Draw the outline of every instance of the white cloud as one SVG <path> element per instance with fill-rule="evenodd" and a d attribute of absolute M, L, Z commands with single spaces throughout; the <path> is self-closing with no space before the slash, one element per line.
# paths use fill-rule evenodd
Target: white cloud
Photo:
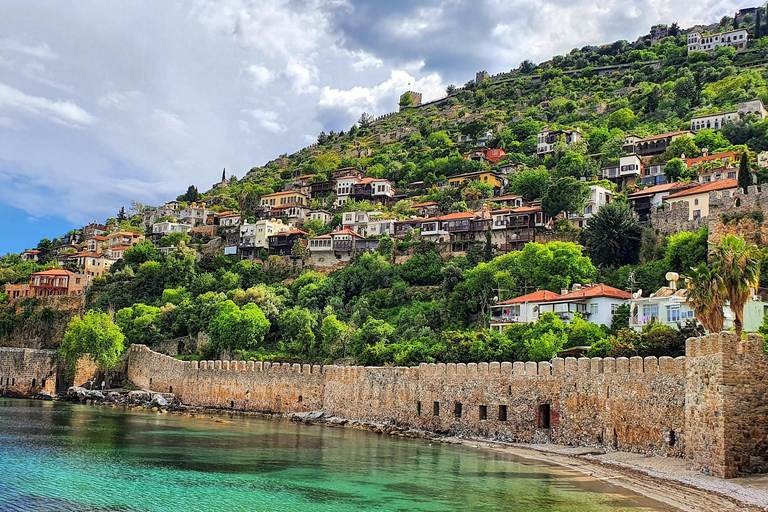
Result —
<path fill-rule="evenodd" d="M 71 101 L 53 100 L 41 97 L 29 95 L 0 82 L 0 111 L 4 109 L 15 109 L 34 116 L 46 117 L 52 121 L 62 123 L 69 126 L 87 125 L 94 121 L 94 117 L 86 111 Z"/>
<path fill-rule="evenodd" d="M 260 127 L 272 133 L 276 134 L 285 133 L 288 128 L 279 122 L 280 118 L 279 113 L 272 111 L 268 111 L 260 109 L 246 111 L 250 113 L 257 122 Z"/>
<path fill-rule="evenodd" d="M 3 38 L 5 39 L 0 39 L 0 52 L 13 52 L 41 59 L 54 59 L 58 57 L 45 42 L 34 46 L 27 45 L 13 39 Z"/>
<path fill-rule="evenodd" d="M 138 91 L 131 91 L 121 92 L 113 91 L 100 96 L 97 100 L 97 104 L 101 107 L 105 109 L 127 110 L 131 108 L 136 101 L 140 100 L 144 96 Z"/>
<path fill-rule="evenodd" d="M 378 68 L 382 67 L 384 63 L 383 60 L 376 57 L 372 54 L 362 51 L 358 52 L 350 52 L 349 56 L 357 60 L 351 64 L 354 71 L 361 72 L 369 68 Z"/>
<path fill-rule="evenodd" d="M 266 85 L 275 77 L 271 70 L 264 66 L 252 64 L 245 67 L 243 71 L 249 78 L 251 84 L 256 88 L 260 88 Z"/>
<path fill-rule="evenodd" d="M 243 132 L 248 134 L 252 134 L 249 123 L 246 121 L 241 119 L 237 121 L 238 128 Z"/>

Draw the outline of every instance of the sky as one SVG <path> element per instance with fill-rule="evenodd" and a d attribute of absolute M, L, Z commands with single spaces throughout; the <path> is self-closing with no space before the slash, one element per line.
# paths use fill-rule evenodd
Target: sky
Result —
<path fill-rule="evenodd" d="M 0 0 L 0 179 L 0 255 L 35 246 L 41 237 L 53 238 L 95 220 L 103 221 L 134 200 L 152 206 L 174 198 L 193 184 L 203 191 L 219 180 L 223 169 L 240 177 L 251 168 L 314 142 L 321 131 L 347 131 L 363 111 L 377 116 L 396 110 L 399 95 L 407 90 L 422 92 L 425 101 L 443 96 L 446 85 L 467 83 L 481 69 L 493 74 L 514 68 L 527 58 L 537 63 L 579 47 L 635 39 L 655 24 L 676 22 L 682 27 L 713 22 L 743 6 L 729 0 L 623 1 L 561 0 L 189 0 L 105 2 L 101 0 L 70 2 Z"/>

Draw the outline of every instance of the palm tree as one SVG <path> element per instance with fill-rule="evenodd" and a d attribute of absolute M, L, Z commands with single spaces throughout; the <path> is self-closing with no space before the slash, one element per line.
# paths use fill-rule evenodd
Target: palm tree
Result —
<path fill-rule="evenodd" d="M 725 301 L 725 287 L 719 270 L 719 266 L 716 261 L 711 268 L 702 263 L 696 268 L 691 268 L 691 274 L 686 281 L 687 294 L 686 299 L 693 310 L 697 320 L 710 332 L 719 332 L 723 330 L 724 319 L 723 308 Z"/>
<path fill-rule="evenodd" d="M 743 327 L 744 309 L 759 281 L 760 265 L 758 258 L 758 250 L 755 245 L 747 244 L 744 240 L 728 234 L 714 249 L 714 255 L 725 290 L 725 294 L 734 317 L 734 327 L 737 335 L 741 336 Z"/>

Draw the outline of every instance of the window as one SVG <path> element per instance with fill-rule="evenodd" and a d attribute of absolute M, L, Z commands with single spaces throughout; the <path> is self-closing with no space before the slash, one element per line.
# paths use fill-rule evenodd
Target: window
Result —
<path fill-rule="evenodd" d="M 455 418 L 461 418 L 462 414 L 463 405 L 459 402 L 455 402 L 454 405 L 454 414 Z"/>
<path fill-rule="evenodd" d="M 659 318 L 658 309 L 658 304 L 647 304 L 643 306 L 643 318 L 646 320 L 657 319 Z"/>
<path fill-rule="evenodd" d="M 611 306 L 611 315 L 615 315 L 617 313 L 618 309 L 620 306 L 620 304 L 612 303 Z"/>
<path fill-rule="evenodd" d="M 596 315 L 598 314 L 599 304 L 595 303 L 591 303 L 590 305 L 589 303 L 589 311 L 590 315 Z"/>
<path fill-rule="evenodd" d="M 698 205 L 699 204 L 699 200 L 698 198 L 694 200 L 694 205 Z"/>
<path fill-rule="evenodd" d="M 680 305 L 672 305 L 667 307 L 667 322 L 679 322 L 681 319 Z"/>
<path fill-rule="evenodd" d="M 487 406 L 485 405 L 480 405 L 479 408 L 479 417 L 480 421 L 487 420 Z"/>
<path fill-rule="evenodd" d="M 434 403 L 433 401 L 433 416 L 438 417 L 439 417 L 440 411 L 440 406 L 439 402 L 435 401 Z"/>
<path fill-rule="evenodd" d="M 498 413 L 498 417 L 499 421 L 507 421 L 507 405 L 499 405 Z"/>
<path fill-rule="evenodd" d="M 550 404 L 542 404 L 538 406 L 537 415 L 537 427 L 546 429 L 550 428 L 551 413 L 551 409 Z"/>
<path fill-rule="evenodd" d="M 693 213 L 693 219 L 696 219 L 701 218 L 701 210 L 694 210 Z"/>

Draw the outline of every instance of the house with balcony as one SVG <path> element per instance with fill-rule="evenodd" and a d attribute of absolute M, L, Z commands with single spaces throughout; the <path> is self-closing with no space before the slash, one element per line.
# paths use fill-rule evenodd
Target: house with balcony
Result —
<path fill-rule="evenodd" d="M 569 220 L 581 228 L 585 228 L 590 220 L 599 210 L 603 206 L 613 201 L 614 197 L 614 193 L 608 189 L 598 185 L 589 185 L 590 193 L 584 208 L 582 212 L 569 214 Z"/>
<path fill-rule="evenodd" d="M 68 262 L 76 266 L 82 273 L 90 278 L 101 277 L 108 273 L 111 267 L 116 261 L 107 257 L 107 255 L 94 253 L 84 251 L 76 253 L 70 255 Z"/>
<path fill-rule="evenodd" d="M 394 227 L 395 219 L 392 218 L 380 211 L 356 211 L 354 212 L 345 212 L 342 216 L 342 228 L 347 228 L 363 237 L 374 236 L 380 236 L 386 233 L 392 237 L 394 234 Z"/>
<path fill-rule="evenodd" d="M 502 332 L 508 326 L 513 323 L 527 323 L 534 322 L 545 313 L 553 313 L 568 323 L 577 315 L 594 324 L 610 326 L 613 318 L 620 306 L 628 303 L 632 296 L 627 292 L 602 284 L 586 285 L 574 284 L 572 290 L 563 289 L 560 294 L 544 290 L 525 295 L 517 298 L 505 301 L 491 307 L 491 328 Z"/>
<path fill-rule="evenodd" d="M 439 206 L 436 202 L 430 201 L 431 202 L 416 203 L 411 206 L 417 212 L 419 216 L 424 217 L 428 217 L 435 216 L 439 214 Z"/>
<path fill-rule="evenodd" d="M 631 154 L 635 154 L 641 157 L 659 155 L 665 152 L 671 142 L 681 136 L 688 136 L 692 137 L 694 133 L 688 130 L 666 133 L 643 138 L 637 136 L 632 134 L 627 135 L 623 148 L 626 153 Z"/>
<path fill-rule="evenodd" d="M 561 296 L 560 294 L 546 290 L 540 290 L 519 297 L 501 302 L 491 307 L 491 311 L 490 328 L 503 333 L 506 328 L 512 324 L 524 324 L 536 322 L 540 316 L 540 309 L 541 305 Z"/>
<path fill-rule="evenodd" d="M 94 253 L 99 254 L 103 253 L 108 245 L 109 241 L 108 237 L 95 235 L 93 236 L 89 236 L 86 240 L 86 251 L 90 253 Z"/>
<path fill-rule="evenodd" d="M 107 235 L 108 240 L 107 244 L 111 249 L 112 247 L 125 246 L 132 247 L 144 241 L 145 237 L 134 231 L 122 230 L 117 231 Z"/>
<path fill-rule="evenodd" d="M 318 200 L 326 197 L 334 193 L 336 188 L 336 182 L 333 180 L 327 180 L 321 181 L 314 182 L 309 185 L 309 196 L 311 199 Z"/>
<path fill-rule="evenodd" d="M 476 171 L 447 178 L 448 186 L 455 188 L 459 188 L 466 182 L 480 182 L 492 186 L 495 193 L 500 192 L 503 185 L 502 177 L 493 171 Z"/>
<path fill-rule="evenodd" d="M 240 225 L 242 216 L 239 212 L 226 211 L 215 214 L 213 221 L 214 225 L 230 228 L 231 227 L 236 227 Z"/>
<path fill-rule="evenodd" d="M 108 232 L 107 226 L 94 222 L 82 228 L 82 233 L 84 237 L 93 236 L 102 236 L 107 234 Z"/>
<path fill-rule="evenodd" d="M 292 180 L 293 189 L 298 191 L 307 196 L 310 196 L 310 180 L 316 176 L 313 174 L 307 174 L 296 177 Z"/>
<path fill-rule="evenodd" d="M 310 238 L 308 242 L 308 248 L 312 263 L 317 266 L 331 266 L 341 262 L 348 262 L 358 251 L 368 249 L 368 245 L 364 247 L 359 245 L 365 241 L 365 237 L 348 228 L 345 228 L 328 234 Z"/>
<path fill-rule="evenodd" d="M 273 208 L 270 213 L 273 218 L 281 220 L 287 225 L 291 227 L 300 227 L 304 225 L 309 218 L 310 208 L 306 205 L 294 203 L 278 206 Z"/>
<path fill-rule="evenodd" d="M 286 232 L 292 229 L 280 219 L 263 219 L 253 223 L 246 223 L 240 226 L 240 243 L 238 249 L 238 253 L 242 259 L 252 259 L 257 258 L 262 249 L 269 250 L 269 237 L 275 234 Z"/>
<path fill-rule="evenodd" d="M 409 232 L 413 232 L 420 229 L 421 223 L 427 220 L 426 218 L 416 217 L 410 217 L 412 218 L 395 221 L 395 225 L 394 228 L 396 237 L 401 237 L 405 236 Z"/>
<path fill-rule="evenodd" d="M 728 31 L 704 35 L 701 32 L 695 31 L 687 33 L 687 39 L 688 53 L 695 51 L 702 51 L 712 53 L 719 47 L 724 46 L 731 46 L 739 50 L 746 50 L 749 39 L 749 34 L 747 29 L 736 29 Z"/>
<path fill-rule="evenodd" d="M 490 223 L 490 217 L 486 218 L 479 214 L 471 212 L 458 212 L 437 217 L 422 219 L 419 225 L 420 232 L 420 236 L 424 239 L 436 242 L 449 242 L 461 240 L 460 234 L 464 235 L 464 238 L 475 240 L 475 232 L 481 232 L 483 240 L 485 237 L 485 230 Z"/>
<path fill-rule="evenodd" d="M 324 224 L 328 224 L 332 220 L 333 216 L 330 212 L 324 209 L 313 209 L 309 211 L 309 219 L 310 221 L 314 220 L 318 220 Z"/>
<path fill-rule="evenodd" d="M 640 178 L 643 172 L 643 163 L 640 157 L 636 154 L 629 154 L 620 158 L 618 165 L 609 166 L 602 169 L 602 178 L 610 181 L 616 184 L 618 190 L 622 190 L 627 187 L 636 185 L 640 182 Z"/>
<path fill-rule="evenodd" d="M 547 217 L 539 204 L 517 208 L 497 210 L 490 212 L 491 219 L 492 241 L 504 253 L 522 249 L 528 242 L 534 242 L 546 231 L 552 229 L 552 222 Z"/>
<path fill-rule="evenodd" d="M 356 176 L 339 177 L 336 181 L 336 206 L 340 207 L 350 199 L 357 201 L 366 201 L 372 204 L 378 204 L 389 205 L 394 197 L 395 193 L 394 188 L 390 182 L 384 179 L 372 178 L 368 177 L 364 178 L 360 178 Z"/>
<path fill-rule="evenodd" d="M 297 239 L 303 239 L 309 234 L 296 228 L 286 231 L 272 234 L 267 237 L 268 241 L 268 249 L 269 255 L 287 256 L 291 255 L 293 247 Z"/>
<path fill-rule="evenodd" d="M 77 274 L 67 270 L 53 269 L 34 273 L 30 276 L 29 284 L 19 285 L 6 285 L 5 290 L 6 294 L 13 300 L 26 297 L 36 297 L 40 298 L 61 297 L 82 295 L 84 288 L 90 284 L 90 280 L 88 276 L 81 274 Z"/>
<path fill-rule="evenodd" d="M 154 224 L 152 228 L 152 233 L 155 238 L 157 238 L 179 232 L 189 233 L 192 229 L 194 225 L 168 221 L 160 222 Z"/>
<path fill-rule="evenodd" d="M 670 272 L 667 276 L 670 284 L 661 288 L 647 297 L 643 297 L 638 292 L 630 301 L 630 311 L 629 326 L 639 332 L 650 323 L 657 323 L 680 329 L 686 322 L 695 321 L 695 315 L 693 310 L 687 302 L 687 291 L 684 286 L 678 286 L 679 274 Z M 744 307 L 744 331 L 756 332 L 762 324 L 763 318 L 768 310 L 768 304 L 753 295 Z M 727 304 L 723 306 L 724 324 L 724 329 L 733 329 L 733 312 Z"/>
<path fill-rule="evenodd" d="M 260 205 L 274 209 L 276 207 L 292 204 L 307 205 L 309 204 L 309 198 L 300 192 L 296 191 L 283 191 L 265 195 L 260 197 Z"/>
<path fill-rule="evenodd" d="M 354 167 L 345 167 L 332 171 L 331 176 L 332 180 L 337 180 L 344 177 L 352 177 L 352 176 L 361 178 L 364 174 L 362 171 Z"/>
<path fill-rule="evenodd" d="M 709 155 L 705 148 L 701 157 L 691 158 L 685 158 L 684 161 L 689 169 L 696 169 L 698 173 L 700 183 L 710 183 L 708 182 L 724 179 L 736 179 L 738 176 L 738 166 L 741 153 L 737 152 L 727 152 Z"/>
<path fill-rule="evenodd" d="M 579 129 L 573 130 L 569 129 L 559 130 L 554 130 L 547 128 L 545 128 L 537 133 L 537 154 L 541 157 L 554 153 L 554 147 L 556 142 L 562 138 L 567 145 L 580 141 L 583 137 Z"/>
<path fill-rule="evenodd" d="M 642 162 L 642 174 L 640 184 L 644 187 L 649 187 L 668 183 L 664 172 L 665 163 L 651 163 L 651 157 L 645 157 Z"/>
<path fill-rule="evenodd" d="M 486 161 L 493 165 L 498 164 L 506 154 L 503 149 L 495 148 L 487 148 L 482 146 L 473 148 L 469 153 L 463 155 L 463 158 L 475 161 Z"/>
<path fill-rule="evenodd" d="M 209 212 L 206 208 L 206 203 L 202 202 L 201 203 L 193 202 L 179 211 L 178 219 L 182 223 L 194 226 L 202 224 L 206 224 Z"/>
<path fill-rule="evenodd" d="M 486 201 L 497 204 L 498 204 L 505 208 L 511 208 L 511 209 L 523 207 L 524 203 L 522 196 L 516 195 L 507 195 L 499 197 L 494 197 Z"/>
<path fill-rule="evenodd" d="M 661 206 L 666 197 L 676 192 L 696 187 L 698 183 L 688 182 L 674 182 L 648 187 L 628 195 L 629 202 L 641 222 L 649 221 L 651 209 Z"/>
<path fill-rule="evenodd" d="M 38 261 L 40 251 L 36 250 L 30 250 L 28 249 L 19 254 L 22 261 Z"/>
<path fill-rule="evenodd" d="M 687 203 L 689 214 L 689 220 L 694 220 L 699 218 L 708 217 L 710 212 L 710 192 L 717 191 L 724 191 L 732 194 L 738 187 L 738 183 L 737 179 L 731 178 L 727 178 L 703 184 L 672 193 L 664 198 L 664 203 L 673 204 L 683 202 Z"/>

